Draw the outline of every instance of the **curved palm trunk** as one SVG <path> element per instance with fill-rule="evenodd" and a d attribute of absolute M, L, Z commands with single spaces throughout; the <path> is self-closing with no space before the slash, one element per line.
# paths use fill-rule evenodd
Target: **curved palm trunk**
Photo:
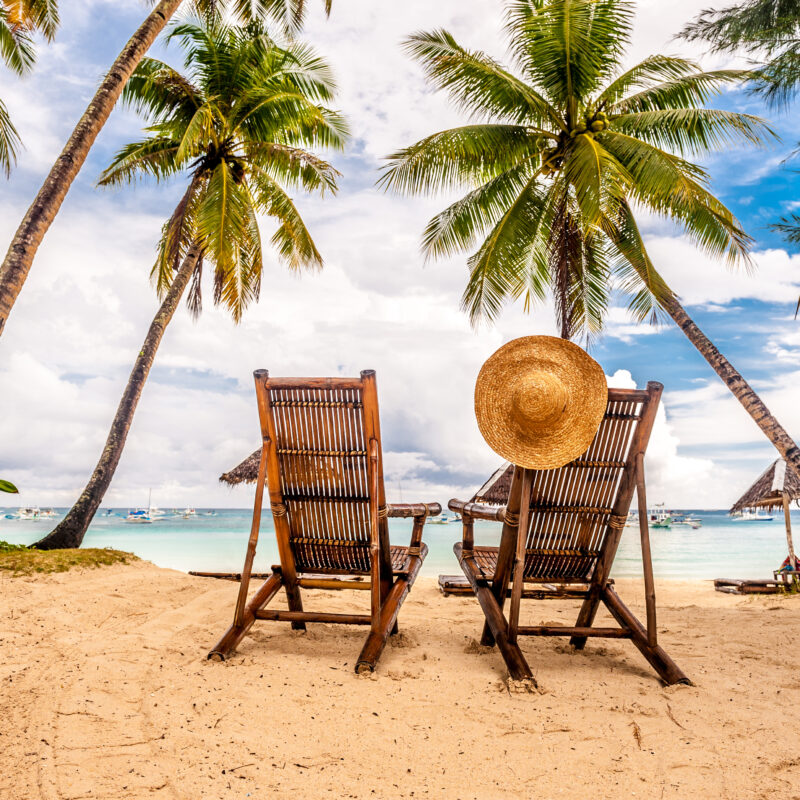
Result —
<path fill-rule="evenodd" d="M 195 268 L 201 250 L 195 245 L 187 253 L 162 304 L 152 322 L 142 348 L 136 360 L 115 416 L 101 456 L 84 490 L 64 519 L 45 538 L 31 546 L 41 549 L 79 548 L 88 527 L 101 503 L 110 484 L 122 453 L 135 411 L 157 351 L 167 326 L 171 320 Z"/>
<path fill-rule="evenodd" d="M 688 315 L 680 303 L 674 297 L 662 304 L 678 326 L 724 382 L 784 459 L 800 474 L 800 449 L 747 382 L 704 334 Z"/>
<path fill-rule="evenodd" d="M 94 141 L 105 123 L 133 71 L 180 4 L 182 0 L 161 0 L 128 42 L 108 72 L 51 170 L 15 234 L 0 270 L 0 335 L 2 335 L 8 316 L 23 286 L 40 243 L 57 213 L 72 183 L 82 166 Z"/>

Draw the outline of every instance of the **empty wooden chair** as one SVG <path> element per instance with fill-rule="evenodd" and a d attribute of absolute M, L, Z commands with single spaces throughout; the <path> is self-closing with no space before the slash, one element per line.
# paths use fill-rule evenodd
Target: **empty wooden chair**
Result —
<path fill-rule="evenodd" d="M 644 457 L 663 387 L 652 381 L 645 390 L 608 389 L 608 402 L 600 426 L 585 453 L 560 468 L 539 470 L 515 467 L 505 509 L 474 502 L 451 501 L 449 507 L 463 516 L 463 540 L 453 547 L 486 618 L 482 644 L 498 646 L 513 680 L 533 680 L 531 671 L 517 642 L 520 635 L 569 636 L 573 646 L 581 650 L 589 637 L 630 639 L 666 684 L 689 683 L 688 679 L 657 642 L 655 597 L 646 510 Z M 638 501 L 647 609 L 646 627 L 635 617 L 618 596 L 609 577 L 635 489 Z M 583 600 L 575 626 L 520 626 L 519 617 L 524 584 L 536 584 L 538 596 L 575 597 Z M 502 520 L 503 530 L 499 548 L 474 544 L 474 520 Z M 599 605 L 603 603 L 620 627 L 598 627 L 593 625 Z M 511 597 L 508 617 L 504 616 L 503 609 L 507 595 Z"/>
<path fill-rule="evenodd" d="M 231 654 L 256 620 L 288 622 L 296 629 L 304 629 L 307 621 L 367 625 L 371 629 L 356 664 L 356 671 L 373 671 L 390 634 L 397 631 L 397 614 L 415 579 L 428 550 L 421 537 L 427 516 L 442 513 L 440 504 L 386 504 L 375 371 L 363 371 L 360 378 L 270 378 L 265 370 L 254 372 L 263 443 L 257 482 L 252 526 L 232 625 L 208 655 L 220 661 Z M 264 484 L 267 483 L 281 563 L 247 602 L 249 582 L 258 539 Z M 304 610 L 301 589 L 345 588 L 370 590 L 370 614 L 346 614 Z M 413 518 L 411 540 L 407 548 L 389 544 L 389 517 Z M 289 610 L 271 610 L 266 607 L 282 587 L 286 592 Z"/>

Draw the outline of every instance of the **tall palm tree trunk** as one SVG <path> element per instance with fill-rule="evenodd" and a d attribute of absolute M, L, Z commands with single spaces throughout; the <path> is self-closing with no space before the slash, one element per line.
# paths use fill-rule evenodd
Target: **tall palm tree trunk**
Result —
<path fill-rule="evenodd" d="M 680 303 L 673 297 L 662 304 L 675 322 L 723 381 L 785 460 L 800 474 L 800 449 L 791 437 L 774 417 L 760 398 L 746 381 L 705 335 L 688 315 Z"/>
<path fill-rule="evenodd" d="M 182 0 L 161 0 L 130 39 L 108 72 L 47 177 L 14 236 L 0 270 L 0 337 L 3 332 L 7 318 L 24 284 L 41 241 L 56 215 L 72 183 L 82 166 L 94 141 L 107 120 L 124 87 L 134 70 L 180 4 Z"/>
<path fill-rule="evenodd" d="M 136 360 L 115 416 L 101 456 L 84 490 L 64 519 L 43 539 L 32 546 L 41 549 L 79 548 L 88 527 L 101 503 L 110 484 L 122 453 L 135 411 L 157 351 L 167 326 L 171 320 L 195 268 L 201 250 L 195 245 L 187 253 L 162 304 L 152 322 L 142 348 Z"/>

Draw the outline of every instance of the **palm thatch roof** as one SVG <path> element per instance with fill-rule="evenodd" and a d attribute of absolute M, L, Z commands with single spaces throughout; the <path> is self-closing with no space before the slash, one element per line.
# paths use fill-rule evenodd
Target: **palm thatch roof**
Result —
<path fill-rule="evenodd" d="M 504 462 L 502 466 L 492 474 L 483 486 L 481 486 L 472 498 L 470 502 L 476 502 L 499 506 L 507 504 L 514 470 L 514 465 L 508 462 Z"/>
<path fill-rule="evenodd" d="M 261 448 L 260 447 L 230 471 L 223 473 L 218 480 L 233 486 L 243 482 L 248 483 L 253 483 L 257 480 L 259 465 L 261 454 Z"/>
<path fill-rule="evenodd" d="M 736 512 L 746 508 L 777 508 L 782 506 L 783 501 L 782 494 L 787 493 L 790 502 L 800 498 L 800 478 L 792 467 L 788 466 L 783 459 L 778 459 L 770 465 L 737 501 L 731 508 L 731 512 Z"/>

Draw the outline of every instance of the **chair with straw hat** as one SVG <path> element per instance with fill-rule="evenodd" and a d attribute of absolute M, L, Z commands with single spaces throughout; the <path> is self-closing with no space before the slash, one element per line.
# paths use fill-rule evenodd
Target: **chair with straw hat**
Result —
<path fill-rule="evenodd" d="M 451 500 L 449 507 L 462 515 L 463 537 L 453 548 L 486 618 L 482 644 L 498 646 L 513 680 L 535 682 L 517 641 L 520 635 L 569 636 L 573 647 L 582 649 L 588 637 L 631 639 L 666 684 L 690 682 L 658 643 L 644 476 L 644 457 L 663 387 L 652 381 L 645 390 L 608 389 L 603 369 L 583 349 L 566 340 L 545 336 L 531 336 L 510 341 L 483 364 L 475 388 L 475 411 L 480 431 L 492 449 L 514 465 L 506 506 L 497 508 L 480 502 Z M 617 595 L 609 575 L 635 490 L 638 500 L 647 610 L 646 627 L 637 619 Z M 581 598 L 582 604 L 575 626 L 520 626 L 519 619 L 524 584 L 529 585 L 524 596 Z M 504 523 L 499 548 L 474 544 L 474 521 L 495 520 Z M 593 624 L 601 602 L 607 608 L 619 627 L 600 627 Z M 508 617 L 503 610 L 507 596 L 511 596 Z"/>

